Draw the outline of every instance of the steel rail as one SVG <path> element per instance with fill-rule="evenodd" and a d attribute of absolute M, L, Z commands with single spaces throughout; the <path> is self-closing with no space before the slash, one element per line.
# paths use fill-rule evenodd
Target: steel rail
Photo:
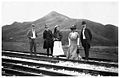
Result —
<path fill-rule="evenodd" d="M 3 57 L 4 56 L 17 57 L 29 59 L 39 60 L 44 61 L 55 62 L 56 63 L 60 61 L 68 61 L 76 63 L 77 61 L 77 63 L 81 63 L 93 65 L 96 65 L 108 67 L 118 67 L 118 64 L 116 63 L 111 62 L 113 63 L 110 62 L 101 62 L 97 61 L 99 62 L 91 61 L 77 60 L 71 60 L 59 58 L 48 57 L 44 56 L 33 56 L 25 54 L 21 53 L 23 54 L 19 53 L 9 52 L 2 52 Z"/>
<path fill-rule="evenodd" d="M 62 69 L 71 71 L 75 71 L 83 73 L 91 73 L 89 74 L 94 75 L 98 74 L 104 76 L 118 76 L 118 73 L 114 72 L 102 71 L 98 70 L 94 70 L 81 68 L 68 67 L 64 66 L 54 65 L 41 63 L 37 63 L 25 61 L 19 60 L 8 59 L 2 58 L 3 63 L 4 62 L 13 63 L 17 63 L 25 65 L 34 66 L 39 67 L 37 68 L 42 67 L 44 67 L 58 69 Z"/>

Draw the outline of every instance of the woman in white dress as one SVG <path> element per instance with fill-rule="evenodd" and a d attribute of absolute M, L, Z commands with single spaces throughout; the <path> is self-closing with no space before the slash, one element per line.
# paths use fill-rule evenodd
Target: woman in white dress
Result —
<path fill-rule="evenodd" d="M 56 25 L 54 31 L 54 35 L 53 33 L 54 37 L 54 43 L 53 52 L 53 56 L 56 57 L 60 55 L 64 55 L 63 49 L 62 46 L 62 41 L 61 43 L 62 37 L 62 33 L 61 33 L 58 25 Z"/>
<path fill-rule="evenodd" d="M 71 33 L 70 31 L 68 38 L 69 43 L 68 48 L 69 46 L 68 51 L 66 57 L 67 55 L 67 59 L 77 60 L 81 60 L 82 58 L 78 52 L 77 54 L 77 50 L 79 46 L 79 41 L 80 37 L 77 31 L 76 30 L 76 26 L 74 25 L 69 29 L 71 29 Z"/>

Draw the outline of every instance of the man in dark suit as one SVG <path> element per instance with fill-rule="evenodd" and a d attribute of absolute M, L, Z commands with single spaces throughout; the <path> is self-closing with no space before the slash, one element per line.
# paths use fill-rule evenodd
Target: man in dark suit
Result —
<path fill-rule="evenodd" d="M 36 55 L 36 44 L 37 32 L 35 30 L 35 25 L 34 24 L 30 25 L 32 26 L 32 29 L 28 31 L 27 36 L 29 38 L 30 48 L 31 56 L 33 52 L 33 47 L 34 49 L 35 57 Z"/>
<path fill-rule="evenodd" d="M 49 56 L 50 55 L 49 50 L 50 49 L 51 49 L 51 56 L 53 53 L 53 36 L 52 32 L 46 24 L 45 26 L 45 31 L 43 33 L 44 44 L 43 45 L 43 49 L 47 49 L 47 56 Z"/>
<path fill-rule="evenodd" d="M 88 60 L 89 55 L 90 43 L 92 39 L 92 35 L 90 30 L 87 28 L 86 27 L 86 22 L 84 20 L 82 23 L 83 28 L 82 29 L 80 39 L 81 37 L 81 42 L 85 52 L 85 59 Z"/>

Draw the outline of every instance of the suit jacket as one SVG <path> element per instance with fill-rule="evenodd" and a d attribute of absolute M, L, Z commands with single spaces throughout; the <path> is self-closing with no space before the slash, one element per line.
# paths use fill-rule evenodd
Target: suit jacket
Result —
<path fill-rule="evenodd" d="M 87 28 L 85 28 L 84 35 L 85 33 L 85 37 L 88 43 L 90 43 L 91 39 L 92 41 L 92 36 L 91 31 Z M 81 37 L 81 41 L 83 44 L 83 32 L 82 34 L 83 30 L 82 28 L 80 39 Z"/>
<path fill-rule="evenodd" d="M 53 47 L 53 35 L 51 30 L 46 31 L 46 29 L 43 33 L 43 37 L 44 41 L 43 48 L 45 49 Z"/>
<path fill-rule="evenodd" d="M 27 34 L 27 36 L 30 40 L 32 36 L 33 38 L 33 35 L 32 30 L 29 30 Z M 36 30 L 35 32 L 36 38 L 38 36 Z"/>

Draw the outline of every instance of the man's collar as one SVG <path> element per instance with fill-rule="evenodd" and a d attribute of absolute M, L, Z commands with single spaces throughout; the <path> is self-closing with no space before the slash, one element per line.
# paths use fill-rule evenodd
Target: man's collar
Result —
<path fill-rule="evenodd" d="M 86 28 L 83 28 L 84 31 Z"/>
<path fill-rule="evenodd" d="M 32 28 L 32 31 L 35 31 L 35 29 L 33 30 Z"/>

